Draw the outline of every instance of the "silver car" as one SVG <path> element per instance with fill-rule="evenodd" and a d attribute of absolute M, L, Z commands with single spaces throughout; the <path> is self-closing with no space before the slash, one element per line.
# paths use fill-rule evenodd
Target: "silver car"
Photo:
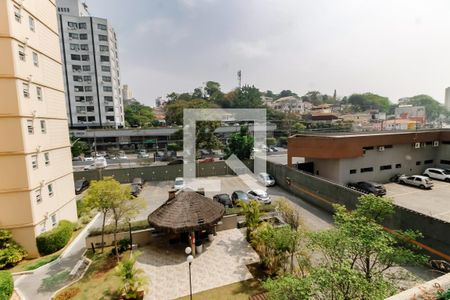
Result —
<path fill-rule="evenodd" d="M 247 193 L 249 199 L 253 199 L 265 204 L 271 204 L 271 199 L 269 195 L 263 190 L 256 189 L 254 190 L 249 190 Z"/>
<path fill-rule="evenodd" d="M 423 189 L 430 189 L 434 186 L 433 185 L 432 181 L 428 177 L 420 175 L 413 175 L 411 176 L 403 175 L 399 177 L 398 182 L 402 184 L 405 184 L 422 188 Z"/>

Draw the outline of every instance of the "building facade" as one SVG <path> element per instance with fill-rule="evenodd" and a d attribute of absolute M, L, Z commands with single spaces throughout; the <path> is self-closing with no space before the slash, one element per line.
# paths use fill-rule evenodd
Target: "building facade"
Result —
<path fill-rule="evenodd" d="M 76 222 L 77 216 L 66 110 L 64 98 L 64 90 L 55 1 L 51 0 L 22 1 L 5 0 L 0 2 L 0 88 L 2 101 L 0 101 L 0 202 L 0 228 L 5 228 L 12 231 L 14 239 L 26 249 L 30 257 L 37 257 L 36 236 L 52 228 L 62 219 Z"/>
<path fill-rule="evenodd" d="M 118 128 L 124 126 L 124 113 L 120 79 L 120 73 L 116 34 L 107 19 L 89 16 L 86 5 L 79 0 L 57 0 L 58 26 L 60 34 L 61 55 L 63 62 L 64 85 L 66 93 L 67 114 L 70 128 L 81 128 L 98 127 Z"/>
<path fill-rule="evenodd" d="M 443 129 L 439 130 L 428 130 L 412 132 L 388 132 L 351 134 L 299 134 L 288 139 L 288 164 L 292 167 L 292 157 L 304 157 L 306 163 L 298 165 L 300 169 L 342 184 L 359 181 L 374 181 L 382 183 L 387 182 L 394 174 L 421 174 L 426 168 L 433 167 L 450 168 L 450 130 Z"/>
<path fill-rule="evenodd" d="M 446 87 L 445 94 L 445 106 L 449 112 L 450 110 L 450 87 L 448 87 L 447 89 Z"/>

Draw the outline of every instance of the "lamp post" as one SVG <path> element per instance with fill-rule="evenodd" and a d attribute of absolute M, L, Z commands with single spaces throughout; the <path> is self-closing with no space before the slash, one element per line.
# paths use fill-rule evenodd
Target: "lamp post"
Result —
<path fill-rule="evenodd" d="M 133 243 L 132 238 L 131 224 L 131 220 L 132 219 L 128 218 L 129 233 L 130 245 L 130 251 L 132 252 Z"/>
<path fill-rule="evenodd" d="M 191 271 L 191 265 L 194 259 L 194 258 L 191 254 L 192 250 L 191 247 L 187 247 L 185 248 L 185 252 L 188 256 L 187 257 L 187 261 L 189 265 L 189 276 L 190 294 L 190 300 L 192 300 L 192 288 Z"/>

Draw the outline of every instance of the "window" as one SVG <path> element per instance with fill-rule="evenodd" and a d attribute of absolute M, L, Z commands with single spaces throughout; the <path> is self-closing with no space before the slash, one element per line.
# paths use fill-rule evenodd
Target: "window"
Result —
<path fill-rule="evenodd" d="M 372 172 L 373 171 L 373 167 L 369 167 L 365 168 L 361 168 L 360 171 L 362 173 L 368 172 Z"/>
<path fill-rule="evenodd" d="M 434 161 L 432 160 L 425 160 L 424 163 L 424 164 L 428 165 L 426 164 L 433 164 Z"/>
<path fill-rule="evenodd" d="M 107 82 L 111 82 L 111 77 L 109 76 L 102 76 L 102 81 Z"/>
<path fill-rule="evenodd" d="M 56 214 L 52 214 L 51 216 L 51 220 L 53 228 L 55 226 L 56 226 L 57 223 Z"/>
<path fill-rule="evenodd" d="M 79 61 L 81 57 L 80 56 L 80 55 L 75 54 L 71 54 L 71 60 Z"/>
<path fill-rule="evenodd" d="M 70 46 L 70 50 L 78 51 L 80 48 L 79 44 L 75 44 L 71 43 Z"/>
<path fill-rule="evenodd" d="M 72 70 L 75 72 L 81 72 L 81 66 L 79 65 L 72 65 Z"/>
<path fill-rule="evenodd" d="M 90 58 L 89 55 L 83 55 L 81 56 L 82 60 L 83 61 L 89 61 Z"/>
<path fill-rule="evenodd" d="M 81 29 L 87 29 L 86 23 L 78 23 L 78 28 Z"/>
<path fill-rule="evenodd" d="M 421 163 L 420 161 L 416 161 L 416 165 L 418 166 L 422 164 Z"/>
<path fill-rule="evenodd" d="M 46 124 L 45 120 L 40 120 L 41 133 L 45 134 L 46 132 Z"/>
<path fill-rule="evenodd" d="M 97 24 L 97 28 L 101 30 L 107 30 L 107 26 L 104 24 Z"/>
<path fill-rule="evenodd" d="M 77 121 L 80 122 L 86 122 L 86 117 L 84 116 L 80 116 L 82 117 L 77 117 Z"/>
<path fill-rule="evenodd" d="M 27 120 L 27 130 L 29 134 L 34 134 L 34 131 L 33 120 Z"/>
<path fill-rule="evenodd" d="M 357 172 L 357 170 L 355 169 L 351 169 L 350 172 L 350 174 L 356 174 Z"/>
<path fill-rule="evenodd" d="M 79 113 L 85 113 L 86 111 L 86 107 L 84 106 L 77 106 L 76 108 L 76 112 Z"/>
<path fill-rule="evenodd" d="M 33 17 L 29 16 L 29 29 L 34 32 L 35 30 L 35 21 Z"/>
<path fill-rule="evenodd" d="M 99 49 L 101 52 L 105 52 L 109 51 L 109 47 L 105 45 L 101 45 L 100 44 Z"/>
<path fill-rule="evenodd" d="M 388 170 L 392 169 L 392 165 L 382 165 L 384 166 L 380 166 L 380 170 Z"/>
<path fill-rule="evenodd" d="M 14 5 L 14 10 L 15 20 L 20 23 L 21 23 L 21 11 L 19 7 L 15 6 Z"/>
<path fill-rule="evenodd" d="M 46 166 L 50 165 L 50 161 L 49 152 L 45 152 L 44 155 L 45 164 Z"/>
<path fill-rule="evenodd" d="M 101 66 L 101 71 L 106 72 L 110 72 L 111 71 L 110 66 Z"/>
<path fill-rule="evenodd" d="M 112 122 L 116 121 L 115 120 L 114 116 L 106 116 L 106 120 Z"/>
<path fill-rule="evenodd" d="M 397 168 L 397 169 L 402 167 L 402 165 L 401 164 L 397 164 L 396 163 L 395 168 Z"/>
<path fill-rule="evenodd" d="M 92 86 L 85 86 L 85 88 L 84 86 L 85 92 L 92 92 Z"/>
<path fill-rule="evenodd" d="M 42 93 L 42 88 L 40 87 L 36 87 L 37 100 L 41 101 L 43 100 Z"/>
<path fill-rule="evenodd" d="M 32 53 L 33 58 L 33 62 L 34 66 L 38 67 L 37 66 L 39 65 L 38 58 L 38 54 L 35 52 Z"/>
<path fill-rule="evenodd" d="M 88 39 L 88 35 L 85 33 L 83 33 L 79 35 L 81 41 L 82 40 L 87 40 Z"/>
<path fill-rule="evenodd" d="M 75 100 L 76 102 L 80 102 L 85 101 L 85 97 L 83 96 L 75 96 Z"/>
<path fill-rule="evenodd" d="M 53 188 L 52 184 L 50 184 L 47 186 L 48 190 L 48 194 L 51 198 L 54 194 Z"/>
<path fill-rule="evenodd" d="M 45 221 L 44 221 L 40 223 L 40 232 L 42 233 L 46 231 L 46 226 Z"/>
<path fill-rule="evenodd" d="M 103 86 L 103 91 L 106 92 L 112 92 L 112 87 L 110 86 Z"/>
<path fill-rule="evenodd" d="M 69 33 L 69 39 L 79 39 L 79 35 L 76 33 Z"/>
<path fill-rule="evenodd" d="M 99 41 L 107 41 L 108 40 L 107 35 L 99 35 L 98 37 Z"/>
<path fill-rule="evenodd" d="M 89 48 L 87 44 L 81 44 L 80 46 L 81 50 L 89 50 Z"/>
<path fill-rule="evenodd" d="M 18 47 L 19 51 L 18 49 L 19 58 L 20 60 L 25 61 L 26 59 L 25 53 L 25 49 L 24 46 L 20 45 Z"/>
<path fill-rule="evenodd" d="M 445 164 L 450 165 L 450 160 L 440 160 L 441 165 L 442 164 Z"/>
<path fill-rule="evenodd" d="M 84 90 L 83 86 L 74 86 L 75 93 L 76 92 L 83 92 Z"/>
<path fill-rule="evenodd" d="M 36 203 L 40 203 L 42 200 L 41 191 L 42 190 L 38 189 L 34 191 L 35 195 Z"/>
<path fill-rule="evenodd" d="M 375 148 L 373 146 L 369 146 L 367 147 L 363 147 L 364 150 L 372 150 Z"/>
<path fill-rule="evenodd" d="M 22 84 L 23 88 L 23 93 L 24 97 L 29 98 L 30 94 L 29 89 L 29 85 L 28 83 L 24 83 Z"/>
<path fill-rule="evenodd" d="M 108 102 L 112 102 L 113 101 L 113 97 L 111 96 L 104 96 L 104 101 Z"/>
<path fill-rule="evenodd" d="M 32 167 L 33 169 L 37 169 L 38 167 L 38 162 L 37 155 L 32 155 L 31 157 Z"/>
<path fill-rule="evenodd" d="M 79 82 L 83 82 L 83 77 L 78 75 L 74 75 L 73 78 L 74 81 Z"/>
<path fill-rule="evenodd" d="M 109 62 L 110 61 L 110 57 L 109 56 L 105 56 L 103 55 L 101 56 L 100 57 L 100 61 L 103 62 Z"/>
<path fill-rule="evenodd" d="M 81 68 L 83 68 L 83 71 L 90 71 L 90 66 L 89 65 L 85 65 Z"/>
<path fill-rule="evenodd" d="M 91 102 L 93 101 L 93 96 L 86 96 L 86 101 Z"/>
<path fill-rule="evenodd" d="M 108 112 L 114 112 L 114 107 L 112 106 L 105 106 L 105 111 Z"/>
<path fill-rule="evenodd" d="M 95 117 L 93 116 L 88 116 L 88 122 L 95 122 Z"/>
<path fill-rule="evenodd" d="M 83 80 L 86 82 L 91 82 L 92 78 L 91 76 L 83 76 Z"/>
<path fill-rule="evenodd" d="M 68 22 L 68 27 L 71 29 L 78 29 L 78 24 L 74 22 Z"/>
<path fill-rule="evenodd" d="M 86 106 L 87 112 L 94 112 L 94 106 L 87 106 L 87 108 Z"/>

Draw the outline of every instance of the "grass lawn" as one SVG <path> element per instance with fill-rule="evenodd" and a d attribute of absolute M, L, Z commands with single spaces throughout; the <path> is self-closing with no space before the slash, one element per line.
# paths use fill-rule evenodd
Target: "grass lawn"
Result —
<path fill-rule="evenodd" d="M 117 299 L 117 295 L 115 293 L 120 285 L 120 280 L 115 274 L 114 268 L 116 265 L 116 260 L 115 256 L 107 255 L 111 252 L 111 248 L 105 248 L 104 254 L 98 253 L 89 257 L 92 261 L 92 263 L 82 279 L 69 287 L 58 293 L 55 299 L 58 300 L 67 299 L 80 300 L 103 299 Z M 127 252 L 122 255 L 122 259 L 127 259 L 129 256 L 129 252 Z"/>
<path fill-rule="evenodd" d="M 211 299 L 218 300 L 226 300 L 230 299 L 237 300 L 248 300 L 250 296 L 260 293 L 264 291 L 259 283 L 259 281 L 255 279 L 251 279 L 239 282 L 208 290 L 194 294 L 193 295 L 193 299 L 200 300 L 207 300 Z M 178 298 L 178 300 L 189 300 L 189 296 L 184 296 L 186 297 Z"/>

